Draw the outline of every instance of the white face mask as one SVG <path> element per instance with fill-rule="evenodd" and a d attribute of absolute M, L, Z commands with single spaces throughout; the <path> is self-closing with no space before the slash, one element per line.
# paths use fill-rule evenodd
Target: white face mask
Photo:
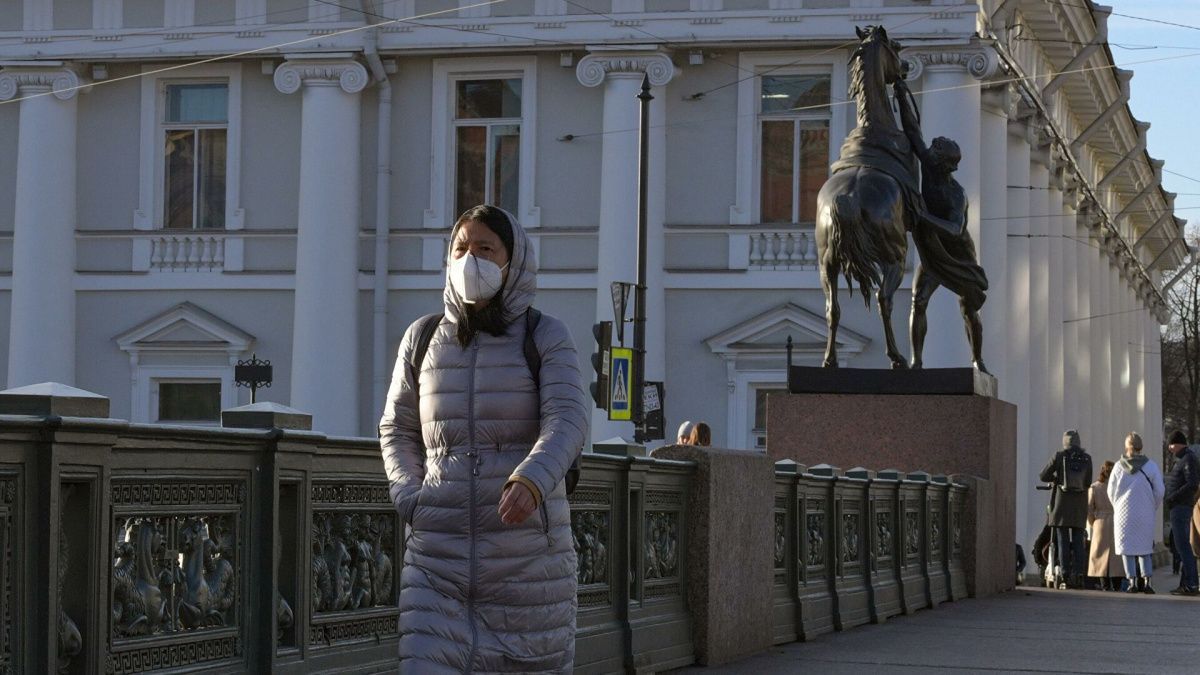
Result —
<path fill-rule="evenodd" d="M 491 261 L 466 252 L 462 257 L 449 261 L 449 281 L 464 303 L 471 304 L 488 301 L 498 293 L 503 283 L 503 271 L 508 268 L 508 263 L 502 268 Z"/>

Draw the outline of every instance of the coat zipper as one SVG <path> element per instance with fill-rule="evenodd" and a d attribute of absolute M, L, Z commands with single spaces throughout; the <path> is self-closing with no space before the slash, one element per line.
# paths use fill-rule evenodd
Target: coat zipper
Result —
<path fill-rule="evenodd" d="M 546 505 L 546 500 L 544 496 L 539 506 L 542 522 L 542 527 L 547 543 L 548 548 L 552 548 L 552 540 L 550 534 L 550 528 L 548 514 L 548 509 Z"/>
<path fill-rule="evenodd" d="M 475 376 L 478 353 L 478 336 L 472 343 L 468 393 L 468 421 L 470 448 L 468 455 L 471 461 L 469 501 L 469 575 L 467 612 L 471 638 L 471 642 L 467 662 L 467 673 L 473 672 L 474 656 L 477 650 L 478 634 L 475 613 L 476 580 L 478 572 L 476 542 L 476 495 L 478 471 L 478 453 L 476 448 L 474 410 L 475 396 Z"/>

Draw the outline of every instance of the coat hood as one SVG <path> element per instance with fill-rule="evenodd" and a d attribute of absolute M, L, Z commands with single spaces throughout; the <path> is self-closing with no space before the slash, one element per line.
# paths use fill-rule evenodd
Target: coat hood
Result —
<path fill-rule="evenodd" d="M 1139 454 L 1132 457 L 1121 456 L 1120 463 L 1125 470 L 1129 473 L 1133 473 L 1141 469 L 1149 460 L 1143 455 Z"/>
<path fill-rule="evenodd" d="M 504 317 L 506 324 L 510 324 L 522 316 L 533 303 L 537 288 L 537 259 L 530 240 L 523 228 L 511 213 L 501 210 L 509 219 L 513 232 L 513 248 L 509 263 L 507 279 L 497 298 L 504 303 Z M 450 282 L 449 265 L 453 250 L 453 241 L 457 231 L 457 226 L 451 230 L 446 261 L 447 271 L 443 295 L 445 315 L 450 322 L 457 323 L 464 310 L 461 296 L 457 293 Z"/>

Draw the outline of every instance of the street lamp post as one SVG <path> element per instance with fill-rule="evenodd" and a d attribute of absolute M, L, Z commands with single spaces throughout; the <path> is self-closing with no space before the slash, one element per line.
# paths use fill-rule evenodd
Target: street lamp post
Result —
<path fill-rule="evenodd" d="M 635 439 L 638 443 L 648 441 L 644 400 L 645 378 L 645 354 L 646 295 L 647 224 L 648 148 L 649 106 L 654 97 L 650 93 L 649 74 L 644 76 L 639 98 L 640 103 L 637 223 L 637 276 L 634 294 L 633 347 L 635 356 L 632 371 L 632 415 L 635 426 Z"/>

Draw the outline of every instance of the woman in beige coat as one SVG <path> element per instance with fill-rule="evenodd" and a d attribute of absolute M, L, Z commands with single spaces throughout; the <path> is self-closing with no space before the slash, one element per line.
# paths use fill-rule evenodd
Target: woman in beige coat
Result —
<path fill-rule="evenodd" d="M 1106 461 L 1103 465 L 1097 481 L 1089 488 L 1088 507 L 1088 524 L 1091 536 L 1088 576 L 1098 577 L 1101 590 L 1117 590 L 1120 586 L 1120 581 L 1124 574 L 1121 558 L 1114 552 L 1114 525 L 1113 520 L 1114 510 L 1107 494 L 1107 483 L 1109 476 L 1115 465 L 1113 461 Z"/>

